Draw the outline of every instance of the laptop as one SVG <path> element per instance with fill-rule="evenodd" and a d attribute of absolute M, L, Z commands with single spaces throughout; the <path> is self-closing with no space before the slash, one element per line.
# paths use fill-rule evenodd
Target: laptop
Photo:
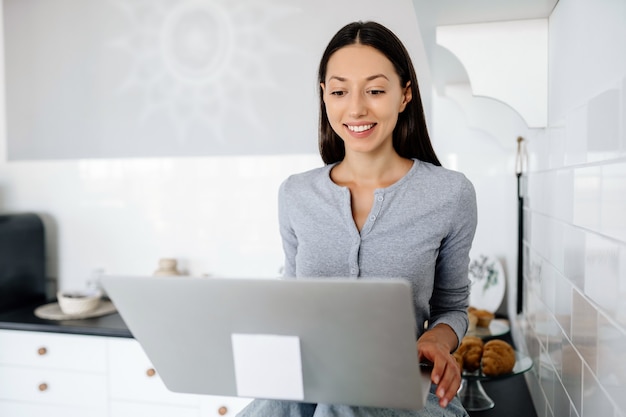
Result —
<path fill-rule="evenodd" d="M 266 398 L 307 402 L 407 409 L 423 408 L 430 386 L 430 369 L 419 366 L 416 349 L 416 326 L 411 287 L 407 281 L 392 279 L 279 279 L 107 276 L 102 278 L 103 287 L 136 340 L 140 343 L 168 389 L 175 392 L 253 398 Z"/>

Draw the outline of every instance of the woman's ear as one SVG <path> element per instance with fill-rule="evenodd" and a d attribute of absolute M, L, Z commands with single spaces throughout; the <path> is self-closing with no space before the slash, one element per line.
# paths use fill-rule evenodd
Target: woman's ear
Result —
<path fill-rule="evenodd" d="M 412 96 L 411 83 L 412 82 L 408 81 L 405 86 L 403 93 L 403 99 L 401 103 L 400 112 L 404 111 L 404 108 L 405 110 L 407 104 L 412 100 Z"/>
<path fill-rule="evenodd" d="M 320 83 L 320 87 L 322 90 L 322 96 L 324 103 L 325 101 L 325 83 L 321 82 L 323 83 Z"/>

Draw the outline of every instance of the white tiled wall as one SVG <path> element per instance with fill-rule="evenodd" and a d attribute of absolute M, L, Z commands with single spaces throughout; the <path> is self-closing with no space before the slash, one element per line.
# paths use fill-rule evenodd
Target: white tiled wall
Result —
<path fill-rule="evenodd" d="M 549 125 L 544 138 L 529 142 L 530 170 L 528 175 L 525 214 L 527 225 L 525 233 L 525 310 L 519 335 L 536 364 L 527 378 L 539 417 L 549 416 L 588 417 L 602 416 L 615 417 L 626 416 L 626 1 L 560 0 L 550 19 L 550 104 Z"/>

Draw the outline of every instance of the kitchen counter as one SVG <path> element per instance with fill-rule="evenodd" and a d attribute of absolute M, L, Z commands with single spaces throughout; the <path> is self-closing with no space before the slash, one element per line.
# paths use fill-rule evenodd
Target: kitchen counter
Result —
<path fill-rule="evenodd" d="M 33 310 L 40 305 L 31 305 L 16 309 L 0 313 L 0 329 L 36 331 L 88 335 L 132 338 L 133 336 L 119 314 L 115 313 L 95 318 L 74 320 L 47 320 L 36 317 Z"/>
<path fill-rule="evenodd" d="M 30 305 L 22 308 L 0 313 L 0 329 L 22 330 L 48 332 L 129 338 L 133 337 L 120 315 L 116 313 L 96 318 L 88 319 L 59 321 L 40 319 L 34 315 L 34 309 L 39 305 Z M 470 412 L 470 417 L 487 417 L 504 415 L 526 417 L 537 417 L 536 413 L 523 376 L 519 375 L 511 378 L 483 383 L 484 388 L 497 405 L 492 410 Z M 505 339 L 512 343 L 508 334 Z"/>

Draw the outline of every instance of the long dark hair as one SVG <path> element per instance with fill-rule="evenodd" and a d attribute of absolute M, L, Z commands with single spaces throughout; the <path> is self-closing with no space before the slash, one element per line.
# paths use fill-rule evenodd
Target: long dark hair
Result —
<path fill-rule="evenodd" d="M 318 76 L 319 83 L 325 83 L 328 62 L 332 54 L 343 47 L 355 44 L 360 44 L 373 47 L 385 55 L 392 63 L 399 77 L 402 89 L 409 81 L 412 94 L 412 98 L 398 118 L 398 122 L 393 132 L 393 147 L 400 156 L 407 158 L 416 158 L 439 166 L 441 165 L 434 151 L 428 133 L 420 94 L 417 79 L 414 68 L 407 50 L 394 33 L 382 25 L 373 21 L 363 22 L 358 21 L 348 24 L 338 31 L 331 40 L 323 54 L 319 67 Z M 345 156 L 345 147 L 343 141 L 334 131 L 329 123 L 323 98 L 323 91 L 320 85 L 319 89 L 320 107 L 319 132 L 319 151 L 325 165 L 341 161 Z"/>

